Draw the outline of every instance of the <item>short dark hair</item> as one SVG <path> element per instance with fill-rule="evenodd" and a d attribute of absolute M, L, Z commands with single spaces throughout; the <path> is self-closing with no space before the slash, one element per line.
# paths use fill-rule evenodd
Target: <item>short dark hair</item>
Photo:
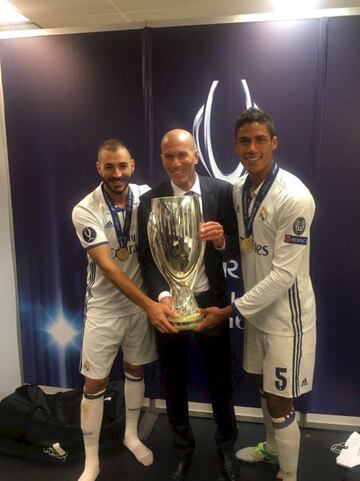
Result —
<path fill-rule="evenodd" d="M 235 126 L 235 139 L 237 138 L 238 130 L 244 125 L 249 123 L 250 124 L 255 122 L 265 124 L 270 134 L 271 140 L 275 135 L 275 126 L 273 121 L 269 114 L 265 111 L 261 109 L 257 108 L 251 107 L 241 113 L 239 117 L 237 118 Z"/>
<path fill-rule="evenodd" d="M 106 150 L 110 151 L 115 152 L 120 148 L 123 148 L 127 150 L 131 156 L 130 152 L 126 145 L 120 140 L 116 139 L 107 139 L 101 143 L 98 149 L 98 159 L 102 150 Z"/>

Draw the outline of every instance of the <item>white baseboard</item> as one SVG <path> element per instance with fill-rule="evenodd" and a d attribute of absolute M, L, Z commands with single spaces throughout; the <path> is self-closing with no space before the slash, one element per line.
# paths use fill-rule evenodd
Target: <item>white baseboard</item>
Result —
<path fill-rule="evenodd" d="M 55 394 L 59 392 L 65 392 L 71 390 L 71 388 L 56 387 L 41 385 L 39 385 L 39 388 L 43 390 L 46 394 Z"/>
<path fill-rule="evenodd" d="M 328 415 L 312 413 L 308 413 L 303 415 L 305 427 L 312 428 L 320 429 L 343 430 L 345 431 L 356 430 L 360 432 L 360 417 L 343 416 L 333 415 Z"/>
<path fill-rule="evenodd" d="M 347 431 L 355 430 L 360 431 L 360 417 L 356 417 L 332 415 L 326 415 L 313 413 L 303 414 L 296 412 L 296 418 L 302 428 L 310 428 Z M 240 406 L 235 406 L 235 413 L 237 421 L 246 422 L 259 423 L 263 423 L 262 410 L 259 408 L 248 407 Z M 201 403 L 189 402 L 189 412 L 191 416 L 198 417 L 212 417 L 212 408 L 210 403 Z M 146 405 L 152 410 L 165 413 L 166 411 L 166 405 L 164 400 L 156 399 L 148 401 Z"/>

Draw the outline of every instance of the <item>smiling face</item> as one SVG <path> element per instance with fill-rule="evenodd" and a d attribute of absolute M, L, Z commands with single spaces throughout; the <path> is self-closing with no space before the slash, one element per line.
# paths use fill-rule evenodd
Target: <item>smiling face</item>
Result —
<path fill-rule="evenodd" d="M 131 157 L 129 151 L 124 147 L 119 147 L 116 151 L 103 149 L 99 152 L 97 165 L 97 170 L 103 181 L 106 190 L 110 196 L 115 201 L 120 201 L 126 197 L 128 185 L 133 173 L 135 165 L 135 161 Z"/>
<path fill-rule="evenodd" d="M 192 135 L 187 131 L 179 129 L 175 129 L 167 133 L 163 138 L 161 142 L 161 157 L 163 166 L 170 178 L 176 186 L 185 191 L 189 190 L 193 187 L 196 177 L 195 168 L 199 158 L 197 149 L 196 149 Z"/>
<path fill-rule="evenodd" d="M 277 137 L 275 136 L 271 137 L 270 132 L 265 123 L 253 122 L 242 125 L 237 131 L 235 143 L 235 150 L 238 155 L 241 162 L 253 180 L 259 185 L 266 177 L 272 166 L 273 160 L 273 152 L 277 146 Z"/>

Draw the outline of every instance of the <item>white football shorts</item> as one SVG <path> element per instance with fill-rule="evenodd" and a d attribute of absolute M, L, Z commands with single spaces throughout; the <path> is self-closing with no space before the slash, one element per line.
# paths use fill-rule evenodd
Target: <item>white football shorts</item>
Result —
<path fill-rule="evenodd" d="M 116 356 L 120 348 L 123 350 L 123 360 L 128 363 L 138 366 L 147 364 L 157 359 L 155 336 L 154 330 L 144 311 L 139 312 L 125 316 L 113 318 L 93 319 L 87 315 L 85 320 L 80 371 L 83 375 L 92 379 L 105 379 L 109 374 Z"/>
<path fill-rule="evenodd" d="M 316 346 L 316 327 L 315 325 L 309 330 L 296 336 L 287 336 L 271 335 L 260 330 L 247 321 L 244 333 L 244 356 L 243 364 L 245 371 L 263 376 L 263 391 L 287 398 L 294 398 L 298 397 L 312 389 Z"/>

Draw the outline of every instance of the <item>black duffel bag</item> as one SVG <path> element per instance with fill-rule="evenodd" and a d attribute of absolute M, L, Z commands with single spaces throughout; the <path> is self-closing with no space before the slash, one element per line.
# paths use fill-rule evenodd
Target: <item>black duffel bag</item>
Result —
<path fill-rule="evenodd" d="M 28 458 L 59 463 L 70 462 L 84 455 L 82 433 L 80 427 L 80 405 L 82 397 L 82 390 L 73 390 L 51 394 L 46 394 L 38 385 L 31 384 L 21 386 L 0 402 L 0 453 L 20 458 Z M 119 444 L 124 432 L 124 409 L 123 386 L 122 382 L 109 383 L 109 387 L 105 394 L 104 411 L 100 440 L 100 450 Z"/>

